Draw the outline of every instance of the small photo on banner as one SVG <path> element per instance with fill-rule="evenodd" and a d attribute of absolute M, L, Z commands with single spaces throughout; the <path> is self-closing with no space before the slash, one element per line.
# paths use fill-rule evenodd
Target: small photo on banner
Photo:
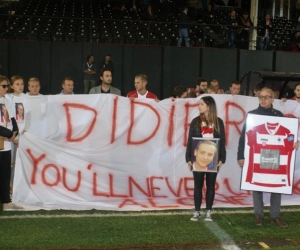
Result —
<path fill-rule="evenodd" d="M 277 117 L 248 114 L 246 122 L 245 147 L 244 153 L 245 157 L 244 166 L 242 170 L 241 189 L 246 190 L 269 192 L 287 194 L 292 194 L 293 180 L 295 160 L 295 150 L 293 146 L 297 142 L 298 122 L 298 118 Z"/>
<path fill-rule="evenodd" d="M 192 140 L 192 155 L 191 157 L 193 161 L 193 166 L 192 170 L 194 171 L 207 172 L 218 172 L 217 165 L 219 161 L 219 139 L 217 138 L 203 138 L 193 137 Z"/>

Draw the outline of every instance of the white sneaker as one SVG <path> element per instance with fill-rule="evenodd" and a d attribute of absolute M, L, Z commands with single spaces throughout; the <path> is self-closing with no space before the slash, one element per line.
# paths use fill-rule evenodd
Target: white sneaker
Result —
<path fill-rule="evenodd" d="M 207 210 L 205 216 L 205 221 L 213 221 L 211 217 L 211 210 Z"/>
<path fill-rule="evenodd" d="M 200 218 L 200 213 L 197 211 L 195 211 L 192 218 L 189 220 L 194 221 L 198 221 Z"/>
<path fill-rule="evenodd" d="M 13 203 L 6 203 L 4 204 L 3 205 L 3 211 L 14 211 L 23 210 L 24 208 Z"/>

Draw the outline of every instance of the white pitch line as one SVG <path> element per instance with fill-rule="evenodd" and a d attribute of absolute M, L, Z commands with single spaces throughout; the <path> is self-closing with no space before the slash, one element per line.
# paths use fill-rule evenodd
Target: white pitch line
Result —
<path fill-rule="evenodd" d="M 205 226 L 219 239 L 221 243 L 221 247 L 225 250 L 241 250 L 234 242 L 234 240 L 223 230 L 214 222 L 204 222 Z"/>
<path fill-rule="evenodd" d="M 75 214 L 75 213 L 80 211 L 74 210 L 74 214 L 44 214 L 46 215 L 39 214 L 35 214 L 13 215 L 0 215 L 0 220 L 3 219 L 14 219 L 31 218 L 35 219 L 36 218 L 66 218 L 101 217 L 123 217 L 146 216 L 163 216 L 184 215 L 191 215 L 193 210 L 189 211 L 167 212 L 137 212 L 119 213 L 115 212 L 107 213 L 101 214 L 103 213 L 98 213 L 88 214 L 90 213 Z M 253 214 L 253 210 L 225 210 L 223 211 L 214 211 L 214 214 Z M 292 209 L 281 209 L 281 212 L 300 212 L 300 208 L 294 208 Z M 17 212 L 15 211 L 3 211 L 2 214 L 4 214 L 12 212 Z M 20 212 L 25 212 L 23 213 L 30 212 L 25 210 L 23 211 L 17 211 Z M 57 211 L 55 210 L 49 210 L 49 212 L 53 211 Z M 263 211 L 267 212 L 268 210 Z"/>

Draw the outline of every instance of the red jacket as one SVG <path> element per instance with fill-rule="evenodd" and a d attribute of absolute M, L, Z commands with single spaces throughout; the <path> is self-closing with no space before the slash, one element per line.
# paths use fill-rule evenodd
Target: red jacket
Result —
<path fill-rule="evenodd" d="M 129 92 L 127 95 L 128 98 L 134 97 L 132 98 L 138 98 L 138 92 L 136 90 Z M 154 99 L 158 99 L 156 95 L 148 91 L 147 90 L 146 97 L 147 98 Z"/>

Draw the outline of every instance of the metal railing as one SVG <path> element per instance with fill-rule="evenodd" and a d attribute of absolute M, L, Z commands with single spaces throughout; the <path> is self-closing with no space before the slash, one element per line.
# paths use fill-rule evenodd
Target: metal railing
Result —
<path fill-rule="evenodd" d="M 81 18 L 42 16 L 13 15 L 9 17 L 6 24 L 1 27 L 1 39 L 8 39 L 31 40 L 41 40 L 75 42 L 91 42 L 106 43 L 129 44 L 156 45 L 164 45 L 177 46 L 178 36 L 178 22 L 168 22 L 154 21 L 107 19 Z M 239 48 L 256 48 L 258 44 L 256 37 L 251 40 L 251 33 L 261 27 L 251 27 L 248 38 L 239 34 L 242 27 L 233 27 L 222 24 L 210 24 L 193 22 L 188 25 L 190 46 L 203 47 L 220 47 L 218 48 L 228 47 L 228 43 L 233 42 L 233 46 L 229 47 Z M 289 47 L 299 46 L 291 41 L 295 31 L 294 29 L 278 28 L 274 27 L 269 42 L 268 50 L 285 50 Z M 234 29 L 233 33 L 234 37 L 232 42 L 228 37 L 228 30 Z"/>

